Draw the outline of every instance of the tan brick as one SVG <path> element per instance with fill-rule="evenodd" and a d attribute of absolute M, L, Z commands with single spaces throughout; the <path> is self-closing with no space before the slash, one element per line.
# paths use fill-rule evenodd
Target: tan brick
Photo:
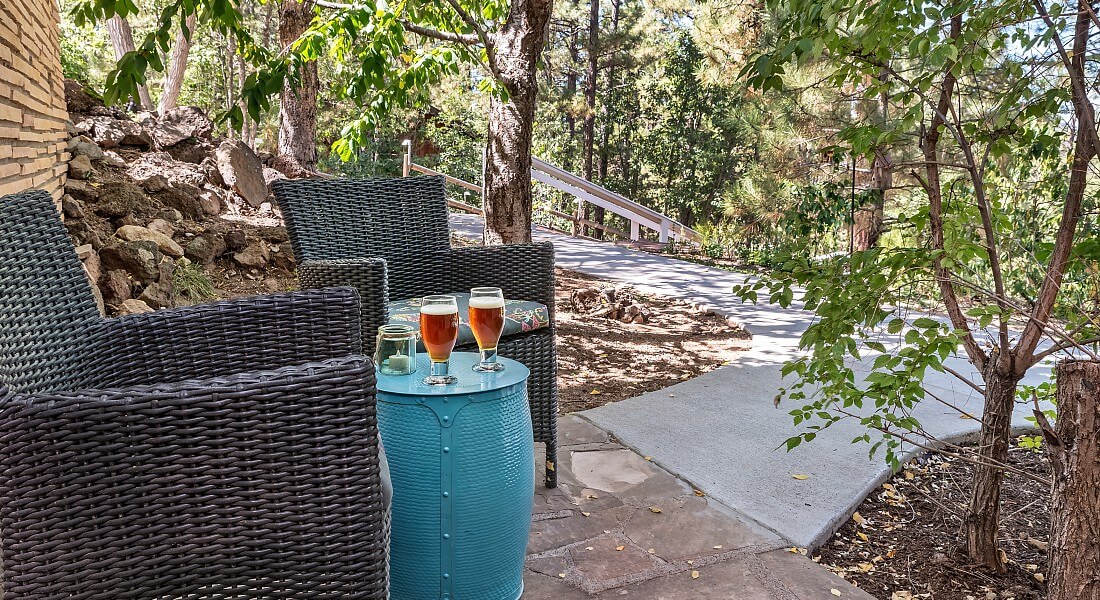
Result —
<path fill-rule="evenodd" d="M 32 185 L 37 188 L 42 186 L 46 183 L 50 181 L 53 177 L 52 173 L 48 172 L 44 172 L 34 176 L 32 181 Z"/>
<path fill-rule="evenodd" d="M 10 161 L 4 163 L 0 163 L 0 178 L 5 177 L 22 174 L 22 168 L 21 163 Z"/>

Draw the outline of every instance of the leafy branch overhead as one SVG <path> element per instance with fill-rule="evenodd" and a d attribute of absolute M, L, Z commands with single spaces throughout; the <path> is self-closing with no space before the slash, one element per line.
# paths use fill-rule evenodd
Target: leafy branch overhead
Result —
<path fill-rule="evenodd" d="M 104 99 L 110 104 L 136 96 L 138 88 L 146 83 L 148 69 L 161 72 L 175 31 L 180 30 L 189 38 L 191 33 L 186 23 L 188 15 L 235 42 L 238 54 L 255 69 L 242 83 L 240 93 L 245 109 L 235 105 L 220 117 L 239 130 L 246 112 L 253 121 L 272 108 L 272 98 L 281 92 L 288 77 L 293 85 L 303 64 L 328 58 L 336 65 L 342 95 L 362 108 L 358 117 L 345 125 L 333 149 L 346 160 L 359 151 L 376 123 L 396 108 L 425 101 L 430 87 L 445 76 L 460 75 L 465 67 L 471 67 L 473 83 L 479 90 L 505 99 L 508 94 L 497 64 L 494 35 L 507 15 L 508 2 L 499 0 L 432 2 L 428 1 L 339 3 L 322 0 L 315 3 L 315 16 L 307 31 L 282 52 L 262 46 L 246 27 L 239 3 L 229 0 L 175 0 L 161 10 L 155 27 L 135 50 L 122 58 L 107 77 Z M 138 9 L 133 0 L 80 0 L 71 13 L 77 25 L 135 14 Z"/>

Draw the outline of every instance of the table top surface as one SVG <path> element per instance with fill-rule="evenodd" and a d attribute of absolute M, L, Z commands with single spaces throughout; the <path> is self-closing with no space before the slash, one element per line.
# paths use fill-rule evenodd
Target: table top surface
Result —
<path fill-rule="evenodd" d="M 377 387 L 380 392 L 402 395 L 417 396 L 441 396 L 467 394 L 497 390 L 524 382 L 530 373 L 527 367 L 516 361 L 498 356 L 498 362 L 505 365 L 505 370 L 491 373 L 481 373 L 471 368 L 480 361 L 479 354 L 470 352 L 455 352 L 451 354 L 449 374 L 458 377 L 458 382 L 451 385 L 429 385 L 422 382 L 430 371 L 430 360 L 426 352 L 417 352 L 417 370 L 411 375 L 391 375 L 377 374 Z"/>

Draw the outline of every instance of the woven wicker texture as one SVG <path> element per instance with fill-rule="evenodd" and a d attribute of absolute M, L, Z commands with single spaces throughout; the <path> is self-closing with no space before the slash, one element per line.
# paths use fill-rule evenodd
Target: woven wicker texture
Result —
<path fill-rule="evenodd" d="M 452 396 L 404 397 L 380 392 L 379 417 L 392 470 L 394 491 L 392 557 L 393 600 L 434 600 L 448 596 L 457 600 L 498 600 L 518 598 L 522 589 L 522 573 L 529 533 L 534 485 L 533 452 L 525 386 L 521 383 L 497 390 Z"/>
<path fill-rule="evenodd" d="M 363 306 L 364 354 L 373 355 L 376 328 L 385 323 L 385 305 L 387 301 L 457 291 L 488 285 L 499 286 L 507 298 L 536 301 L 549 307 L 551 322 L 554 314 L 554 255 L 551 243 L 521 244 L 505 246 L 450 248 L 443 177 L 417 177 L 413 178 L 356 180 L 281 180 L 273 183 L 273 193 L 283 213 L 299 265 L 303 288 L 352 285 L 359 291 Z M 532 372 L 529 389 L 534 440 L 547 444 L 546 486 L 555 487 L 557 401 L 555 331 L 552 327 L 502 339 L 499 354 L 523 362 Z M 458 350 L 476 351 L 476 346 L 465 346 Z"/>
<path fill-rule="evenodd" d="M 244 299 L 107 320 L 97 317 L 83 272 L 48 194 L 34 192 L 0 198 L 3 233 L 0 243 L 0 381 L 7 389 L 0 389 L 0 545 L 3 598 L 50 599 L 186 598 L 387 598 L 388 513 L 381 487 L 373 364 L 361 356 L 357 293 L 350 287 Z M 72 349 L 65 360 L 25 350 L 21 340 L 41 341 L 38 325 L 46 328 L 59 348 Z M 39 306 L 53 307 L 53 320 L 27 317 L 46 314 Z"/>

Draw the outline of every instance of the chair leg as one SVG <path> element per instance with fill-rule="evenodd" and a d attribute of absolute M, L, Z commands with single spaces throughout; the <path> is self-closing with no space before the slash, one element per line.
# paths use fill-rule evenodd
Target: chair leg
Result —
<path fill-rule="evenodd" d="M 545 481 L 545 487 L 551 489 L 556 488 L 558 483 L 557 446 L 557 441 L 555 440 L 546 443 Z"/>

